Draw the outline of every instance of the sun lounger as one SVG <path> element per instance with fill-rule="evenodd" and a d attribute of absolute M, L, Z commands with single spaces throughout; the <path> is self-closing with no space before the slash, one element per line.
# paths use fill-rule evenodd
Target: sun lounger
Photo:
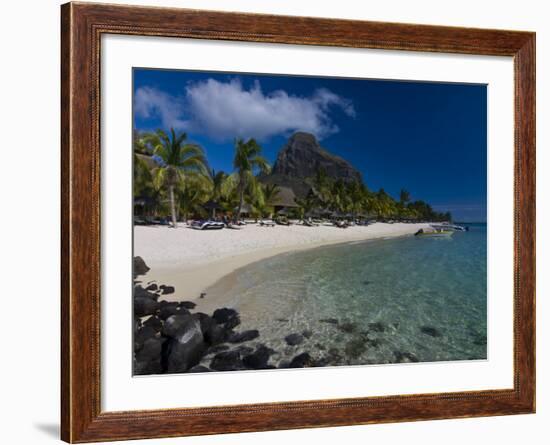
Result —
<path fill-rule="evenodd" d="M 269 220 L 265 221 L 266 220 L 260 220 L 259 223 L 260 226 L 269 227 L 274 227 L 276 225 L 274 221 Z"/>
<path fill-rule="evenodd" d="M 319 224 L 314 222 L 311 220 L 304 220 L 302 224 L 308 227 L 315 227 L 319 226 Z"/>
<path fill-rule="evenodd" d="M 242 226 L 237 223 L 228 222 L 226 225 L 226 228 L 235 230 L 239 230 L 243 228 Z"/>
<path fill-rule="evenodd" d="M 198 230 L 214 230 L 223 229 L 225 225 L 224 223 L 215 221 L 196 221 L 191 224 L 191 228 Z"/>

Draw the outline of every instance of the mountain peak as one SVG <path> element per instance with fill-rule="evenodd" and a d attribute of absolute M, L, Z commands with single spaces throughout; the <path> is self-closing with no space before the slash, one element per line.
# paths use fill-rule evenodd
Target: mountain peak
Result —
<path fill-rule="evenodd" d="M 347 182 L 356 181 L 361 181 L 361 174 L 349 162 L 321 147 L 318 141 L 314 135 L 306 132 L 295 132 L 279 152 L 270 175 L 263 177 L 262 181 L 292 188 L 297 197 L 303 197 L 308 191 L 312 180 L 319 170 L 323 169 L 332 179 L 341 179 Z"/>
<path fill-rule="evenodd" d="M 307 148 L 314 148 L 312 147 L 320 148 L 319 143 L 314 135 L 306 132 L 299 131 L 292 134 L 287 143 L 288 144 L 306 144 Z"/>

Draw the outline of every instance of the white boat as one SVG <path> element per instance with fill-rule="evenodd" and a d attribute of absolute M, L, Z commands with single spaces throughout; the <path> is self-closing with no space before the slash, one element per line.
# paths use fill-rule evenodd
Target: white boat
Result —
<path fill-rule="evenodd" d="M 435 229 L 447 230 L 458 231 L 468 231 L 468 227 L 447 223 L 442 223 L 440 224 L 434 224 L 430 225 Z"/>
<path fill-rule="evenodd" d="M 453 230 L 438 228 L 434 228 L 433 226 L 430 228 L 424 229 L 419 229 L 415 234 L 415 236 L 420 237 L 449 237 L 453 235 L 454 231 Z"/>

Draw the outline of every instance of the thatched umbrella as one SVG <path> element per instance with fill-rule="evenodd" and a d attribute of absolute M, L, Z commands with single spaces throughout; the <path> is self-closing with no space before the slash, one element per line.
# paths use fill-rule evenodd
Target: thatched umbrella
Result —
<path fill-rule="evenodd" d="M 211 210 L 212 212 L 212 219 L 214 219 L 216 210 L 219 210 L 223 208 L 215 201 L 211 200 L 207 202 L 202 206 L 207 210 Z"/>
<path fill-rule="evenodd" d="M 241 208 L 240 214 L 250 214 L 252 210 L 252 206 L 250 204 L 246 203 L 244 203 Z M 234 208 L 234 209 L 235 214 L 238 210 L 238 206 Z"/>

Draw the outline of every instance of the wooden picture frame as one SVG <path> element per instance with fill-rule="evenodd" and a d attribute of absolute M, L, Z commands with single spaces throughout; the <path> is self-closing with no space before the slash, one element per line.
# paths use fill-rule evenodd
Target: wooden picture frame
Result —
<path fill-rule="evenodd" d="M 61 385 L 61 437 L 71 443 L 315 427 L 528 413 L 535 412 L 535 33 L 311 18 L 83 3 L 68 3 L 61 7 L 61 93 L 62 201 L 61 288 L 62 368 Z M 214 407 L 102 413 L 100 401 L 100 161 L 100 39 L 103 34 L 117 34 L 346 47 L 507 56 L 513 56 L 515 73 L 514 310 L 514 389 L 324 400 Z"/>

